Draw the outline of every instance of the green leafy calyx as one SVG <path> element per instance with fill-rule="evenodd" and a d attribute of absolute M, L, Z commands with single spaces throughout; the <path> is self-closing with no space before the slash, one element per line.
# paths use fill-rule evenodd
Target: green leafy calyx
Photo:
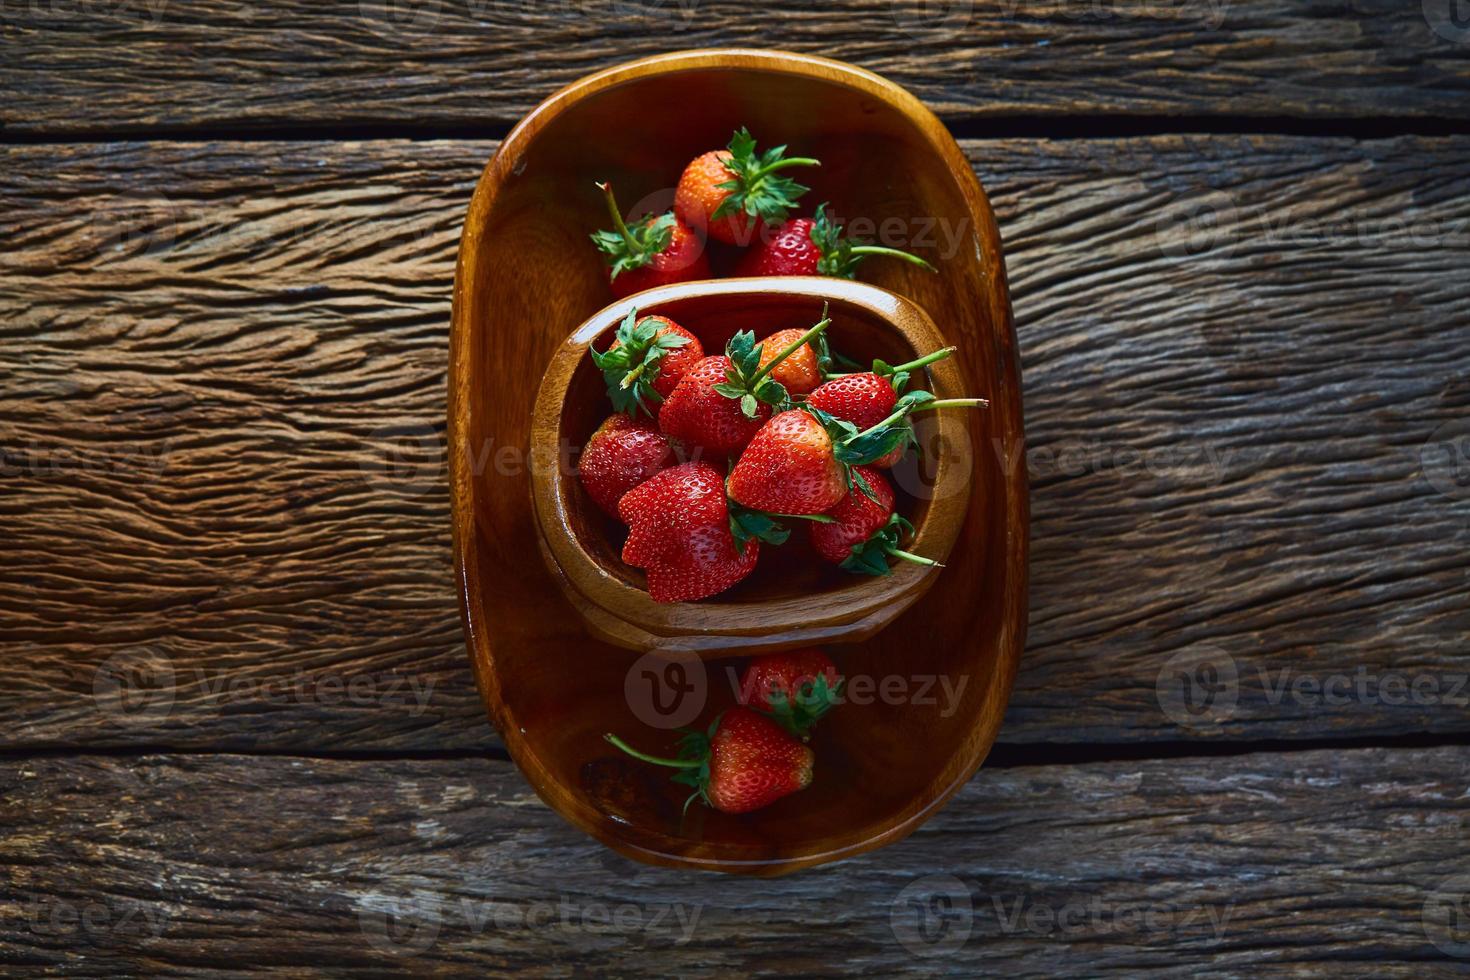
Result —
<path fill-rule="evenodd" d="M 615 280 L 621 274 L 647 265 L 671 244 L 676 219 L 672 211 L 660 215 L 646 214 L 629 224 L 624 221 L 609 184 L 599 183 L 598 187 L 603 193 L 614 226 L 614 230 L 600 230 L 590 236 L 610 266 L 610 278 Z"/>
<path fill-rule="evenodd" d="M 714 720 L 705 732 L 685 728 L 683 737 L 679 741 L 678 759 L 686 765 L 672 777 L 672 781 L 695 788 L 693 792 L 686 800 L 683 809 L 685 813 L 696 798 L 708 805 L 712 805 L 709 795 L 710 765 L 712 754 L 712 743 L 722 718 L 722 714 Z"/>
<path fill-rule="evenodd" d="M 810 233 L 810 238 L 819 251 L 818 274 L 838 278 L 855 279 L 857 266 L 868 257 L 881 255 L 897 258 L 930 271 L 936 271 L 932 265 L 923 259 L 901 250 L 872 245 L 858 239 L 843 237 L 841 227 L 826 214 L 827 203 L 816 208 Z"/>
<path fill-rule="evenodd" d="M 609 396 L 616 411 L 631 415 L 641 411 L 652 417 L 654 413 L 648 401 L 659 402 L 663 399 L 653 387 L 653 381 L 658 377 L 661 362 L 668 352 L 688 345 L 689 338 L 671 331 L 660 333 L 668 324 L 652 317 L 639 319 L 635 308 L 629 312 L 616 331 L 614 344 L 605 352 L 589 350 L 594 364 L 602 371 Z"/>
<path fill-rule="evenodd" d="M 789 158 L 785 156 L 787 146 L 781 145 L 757 154 L 755 138 L 743 127 L 733 135 L 727 148 L 728 154 L 723 163 L 734 179 L 718 184 L 718 188 L 729 192 L 711 217 L 716 220 L 732 215 L 744 214 L 766 224 L 779 224 L 785 221 L 801 196 L 810 189 L 779 173 L 784 169 L 797 166 L 820 166 L 819 160 L 811 158 Z"/>
<path fill-rule="evenodd" d="M 839 677 L 835 683 L 830 683 L 824 671 L 801 683 L 795 693 L 789 693 L 779 687 L 767 693 L 766 698 L 769 716 L 795 737 L 806 740 L 810 729 L 839 701 L 844 679 Z"/>
<path fill-rule="evenodd" d="M 752 331 L 742 331 L 734 335 L 727 344 L 726 355 L 730 362 L 725 382 L 714 386 L 714 390 L 724 396 L 739 401 L 743 414 L 752 420 L 759 416 L 759 408 L 762 403 L 771 406 L 778 412 L 791 407 L 792 401 L 786 388 L 770 376 L 776 367 L 803 346 L 820 337 L 831 322 L 824 307 L 823 318 L 794 343 L 779 352 L 762 367 L 760 363 L 763 345 L 757 344 Z"/>
<path fill-rule="evenodd" d="M 890 574 L 890 559 L 899 548 L 901 540 L 913 531 L 912 524 L 895 511 L 883 527 L 876 531 L 865 541 L 852 546 L 851 553 L 839 566 L 843 569 L 852 573 L 882 576 Z"/>

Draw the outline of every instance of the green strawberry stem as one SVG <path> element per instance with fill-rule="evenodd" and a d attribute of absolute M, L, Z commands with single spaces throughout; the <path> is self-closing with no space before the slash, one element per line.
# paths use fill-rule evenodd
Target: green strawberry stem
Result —
<path fill-rule="evenodd" d="M 606 182 L 597 182 L 596 185 L 603 193 L 607 207 L 615 228 L 634 253 L 643 253 L 647 251 L 647 246 L 636 238 L 627 226 L 623 218 L 610 185 Z"/>
<path fill-rule="evenodd" d="M 935 567 L 944 567 L 942 564 L 934 560 L 917 555 L 895 547 L 884 547 L 883 550 L 888 554 L 894 557 L 917 564 Z"/>
<path fill-rule="evenodd" d="M 614 734 L 606 733 L 604 739 L 627 754 L 642 761 L 652 764 L 681 769 L 697 768 L 702 764 L 703 760 L 697 758 L 693 759 L 673 759 L 653 756 L 634 749 Z"/>
<path fill-rule="evenodd" d="M 824 514 L 812 514 L 808 515 L 802 514 L 768 513 L 771 517 L 787 519 L 799 519 L 811 521 L 816 523 L 829 524 L 836 523 L 836 519 Z"/>
<path fill-rule="evenodd" d="M 924 403 L 917 406 L 907 405 L 897 410 L 890 416 L 852 438 L 857 439 L 882 429 L 912 413 L 927 411 L 949 407 L 984 407 L 989 405 L 988 399 L 980 398 L 965 398 L 938 400 Z"/>
<path fill-rule="evenodd" d="M 797 166 L 811 166 L 820 167 L 820 161 L 814 158 L 784 158 L 756 171 L 751 177 L 750 186 L 753 187 L 759 183 L 761 179 L 769 174 L 788 167 Z"/>
<path fill-rule="evenodd" d="M 805 333 L 796 341 L 782 351 L 750 379 L 749 387 L 752 391 L 759 385 L 760 381 L 767 376 L 788 357 L 793 354 L 812 339 L 822 333 L 833 322 L 829 316 L 822 320 Z"/>
<path fill-rule="evenodd" d="M 946 359 L 958 350 L 955 345 L 938 350 L 908 363 L 892 367 L 890 371 L 895 374 L 902 372 L 910 372 L 929 365 Z"/>
<path fill-rule="evenodd" d="M 648 366 L 648 361 L 645 360 L 636 367 L 625 375 L 620 383 L 620 388 L 627 389 L 633 386 L 645 371 Z"/>
<path fill-rule="evenodd" d="M 628 247 L 636 251 L 642 251 L 642 245 L 623 221 L 623 214 L 617 205 L 617 198 L 613 196 L 613 185 L 602 181 L 597 181 L 597 190 L 603 192 L 603 200 L 607 202 L 607 211 L 613 220 L 613 228 L 617 230 L 617 234 L 622 235 L 624 241 L 628 242 Z"/>
<path fill-rule="evenodd" d="M 955 345 L 937 350 L 908 363 L 885 368 L 883 373 L 893 375 L 905 372 L 911 372 L 948 358 L 959 349 Z M 828 373 L 823 376 L 829 379 L 854 376 L 873 372 L 858 371 L 843 373 Z M 851 366 L 861 366 L 855 364 Z"/>
<path fill-rule="evenodd" d="M 938 272 L 932 264 L 918 256 L 896 249 L 878 246 L 860 245 L 851 247 L 850 254 L 857 256 L 872 256 L 879 255 L 897 258 L 932 272 Z"/>

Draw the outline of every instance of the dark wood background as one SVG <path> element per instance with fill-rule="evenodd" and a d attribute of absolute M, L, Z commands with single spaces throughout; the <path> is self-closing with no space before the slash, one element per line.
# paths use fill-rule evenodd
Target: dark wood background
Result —
<path fill-rule="evenodd" d="M 1232 0 L 984 3 L 854 0 L 775 9 L 713 0 L 443 0 L 437 3 L 4 0 L 0 25 L 0 719 L 0 960 L 7 972 L 154 973 L 354 967 L 363 972 L 589 975 L 1072 974 L 1174 972 L 1437 975 L 1470 970 L 1470 616 L 1470 13 L 1439 2 Z M 950 123 L 994 200 L 1006 243 L 1025 378 L 1034 518 L 1031 641 L 993 759 L 948 807 L 908 841 L 861 859 L 771 882 L 650 869 L 610 854 L 537 802 L 486 723 L 464 655 L 450 565 L 443 432 L 449 290 L 460 219 L 483 164 L 516 119 L 557 87 L 593 69 L 665 49 L 733 44 L 781 47 L 853 60 L 912 88 Z M 1175 668 L 1200 653 L 1235 668 L 1234 707 L 1197 721 L 1172 710 Z"/>

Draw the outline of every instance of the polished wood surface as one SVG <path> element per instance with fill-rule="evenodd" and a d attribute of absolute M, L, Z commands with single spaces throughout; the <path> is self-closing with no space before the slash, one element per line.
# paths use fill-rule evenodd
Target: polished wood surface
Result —
<path fill-rule="evenodd" d="M 509 751 L 547 802 L 608 845 L 647 861 L 752 874 L 775 874 L 861 852 L 906 836 L 973 773 L 994 741 L 1025 639 L 1028 532 L 1025 472 L 1002 464 L 1023 454 L 1019 371 L 998 231 L 983 192 L 946 129 L 915 98 L 870 73 L 825 60 L 768 51 L 676 53 L 597 74 L 553 96 L 515 129 L 487 168 L 468 211 L 456 275 L 450 358 L 449 456 L 456 550 L 468 642 L 482 693 Z M 594 182 L 602 178 L 635 197 L 670 189 L 685 162 L 747 125 L 766 142 L 820 147 L 822 167 L 811 174 L 812 198 L 883 225 L 932 222 L 957 231 L 960 246 L 934 256 L 938 275 L 902 263 L 872 264 L 871 279 L 923 307 L 958 351 L 938 372 L 992 402 L 951 445 L 963 451 L 973 484 L 969 506 L 937 519 L 934 530 L 967 553 L 885 632 L 840 650 L 842 670 L 877 678 L 895 667 L 974 685 L 964 707 L 941 718 L 933 709 L 884 704 L 879 728 L 836 721 L 825 730 L 814 787 L 756 814 L 679 819 L 671 786 L 658 797 L 615 806 L 587 778 L 587 767 L 609 753 L 600 736 L 636 720 L 623 688 L 633 660 L 560 623 L 579 620 L 551 571 L 539 576 L 524 559 L 538 548 L 528 472 L 476 467 L 488 447 L 530 445 L 534 386 L 566 336 L 610 300 L 600 258 L 582 243 L 600 219 Z M 583 358 L 567 358 L 568 387 L 582 391 L 559 416 L 558 441 L 590 433 L 595 423 L 594 374 Z M 607 552 L 591 565 L 557 561 L 578 592 L 619 585 Z M 767 608 L 781 622 L 800 611 L 785 586 Z M 837 617 L 847 601 L 868 620 L 876 611 L 839 593 Z M 621 616 L 636 598 L 630 580 L 622 582 Z M 549 440 L 550 407 L 541 418 Z M 915 656 L 914 636 L 927 640 Z"/>
<path fill-rule="evenodd" d="M 1464 675 L 1470 500 L 1453 480 L 1444 433 L 1470 412 L 1470 283 L 1461 272 L 1470 198 L 1470 134 L 1462 124 L 1470 47 L 1434 33 L 1419 4 L 1062 5 L 625 3 L 395 4 L 401 14 L 438 10 L 437 26 L 403 35 L 374 29 L 375 2 L 9 4 L 0 18 L 0 154 L 0 517 L 8 559 L 0 565 L 0 840 L 0 970 L 10 974 L 232 974 L 491 975 L 632 972 L 701 977 L 865 972 L 876 976 L 1308 974 L 1451 975 L 1468 961 L 1434 943 L 1424 912 L 1462 865 L 1468 713 L 1450 692 Z M 466 204 L 505 127 L 565 80 L 669 46 L 771 42 L 856 62 L 912 88 L 951 125 L 990 195 L 1004 239 L 1024 369 L 1033 539 L 1030 631 L 1010 707 L 988 763 L 940 813 L 902 844 L 786 878 L 750 880 L 641 865 L 605 849 L 540 803 L 487 724 L 465 652 L 451 554 L 443 424 L 451 280 Z M 1173 657 L 1204 642 L 1232 655 L 1241 680 L 1234 715 L 1203 729 L 1164 713 L 1155 686 Z M 119 717 L 97 701 L 98 666 L 135 654 L 164 658 L 166 710 Z M 1437 696 L 1301 701 L 1293 684 L 1360 675 L 1438 682 Z M 912 945 L 915 918 L 951 875 L 965 890 L 932 947 Z M 1223 205 L 1217 236 L 1181 223 L 1196 203 Z M 924 6 L 937 18 L 916 39 L 895 18 Z M 399 944 L 367 933 L 387 912 Z M 696 18 L 671 32 L 657 8 Z"/>
<path fill-rule="evenodd" d="M 941 570 L 901 561 L 886 577 L 855 576 L 830 566 L 804 546 L 806 529 L 799 520 L 788 521 L 794 536 L 785 546 L 764 549 L 756 572 L 731 591 L 696 603 L 660 604 L 649 599 L 642 571 L 625 565 L 619 556 L 625 529 L 600 511 L 586 495 L 572 466 L 577 451 L 610 413 L 604 382 L 588 355 L 589 346 L 605 349 L 628 312 L 667 316 L 702 338 L 710 351 L 719 351 L 732 333 L 747 329 L 761 338 L 777 330 L 810 327 L 828 310 L 833 322 L 826 335 L 835 350 L 863 365 L 880 358 L 899 365 L 950 343 L 921 308 L 884 289 L 844 279 L 794 277 L 760 280 L 715 280 L 654 289 L 605 307 L 574 331 L 554 355 L 539 389 L 531 434 L 532 498 L 553 575 L 597 639 L 635 650 L 695 651 L 707 656 L 775 651 L 820 643 L 855 642 L 870 638 L 922 597 Z M 938 561 L 969 561 L 982 552 L 973 541 L 951 556 L 971 499 L 985 497 L 989 474 L 973 474 L 974 446 L 996 436 L 981 422 L 982 439 L 972 439 L 969 412 L 950 410 L 916 416 L 916 435 L 926 451 L 894 472 L 899 511 L 916 525 L 908 550 Z M 945 399 L 973 394 L 957 366 L 941 362 L 913 382 Z"/>

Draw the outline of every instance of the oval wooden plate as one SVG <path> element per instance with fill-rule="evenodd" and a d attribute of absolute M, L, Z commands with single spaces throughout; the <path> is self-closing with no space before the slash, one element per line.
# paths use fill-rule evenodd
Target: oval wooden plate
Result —
<path fill-rule="evenodd" d="M 591 75 L 550 98 L 515 128 L 486 168 L 468 210 L 456 273 L 450 359 L 448 436 L 455 547 L 467 644 L 484 701 L 509 751 L 543 799 L 573 823 L 623 853 L 654 863 L 754 874 L 774 874 L 859 853 L 906 836 L 972 775 L 994 742 L 1025 636 L 1028 516 L 1019 370 L 999 236 L 986 197 L 956 144 L 938 120 L 907 92 L 859 68 L 808 56 L 747 50 L 711 50 L 660 56 Z M 807 208 L 825 200 L 852 229 L 888 229 L 939 267 L 938 276 L 897 262 L 869 261 L 861 277 L 919 303 L 960 352 L 953 361 L 966 390 L 992 403 L 970 420 L 971 503 L 948 567 L 924 597 L 876 638 L 830 651 L 849 680 L 849 701 L 834 710 L 815 735 L 816 775 L 811 787 L 753 814 L 733 818 L 697 806 L 681 817 L 682 796 L 661 771 L 617 757 L 601 735 L 615 730 L 646 749 L 667 750 L 675 733 L 657 729 L 695 706 L 701 724 L 734 700 L 730 676 L 740 661 L 693 661 L 663 674 L 638 664 L 639 654 L 600 644 L 587 634 L 539 556 L 527 454 L 535 394 L 544 370 L 569 332 L 610 301 L 602 266 L 587 237 L 605 219 L 594 180 L 612 180 L 629 211 L 641 200 L 665 208 L 684 162 L 724 143 L 743 124 L 766 146 L 784 143 L 824 161 L 820 170 L 803 171 Z M 643 693 L 661 677 L 680 680 L 663 697 Z"/>

